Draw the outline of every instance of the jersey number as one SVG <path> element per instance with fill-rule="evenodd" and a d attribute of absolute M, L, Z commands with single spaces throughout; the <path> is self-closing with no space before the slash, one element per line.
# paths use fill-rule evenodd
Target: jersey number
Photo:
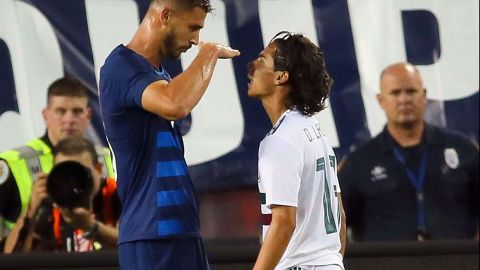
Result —
<path fill-rule="evenodd" d="M 325 229 L 327 234 L 333 233 L 337 232 L 337 226 L 335 222 L 331 199 L 330 188 L 329 184 L 327 171 L 326 169 L 325 158 L 318 158 L 317 161 L 316 171 L 319 172 L 323 171 L 324 177 L 324 192 L 322 200 L 323 200 L 324 218 Z M 335 170 L 336 166 L 336 161 L 335 156 L 329 156 L 329 164 L 331 168 Z M 337 220 L 340 220 L 338 212 L 337 214 Z M 336 189 L 335 185 L 333 189 Z"/>

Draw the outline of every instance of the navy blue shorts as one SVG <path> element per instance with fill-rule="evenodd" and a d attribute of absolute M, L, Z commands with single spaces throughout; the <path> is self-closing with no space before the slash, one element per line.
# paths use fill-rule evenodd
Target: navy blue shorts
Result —
<path fill-rule="evenodd" d="M 120 269 L 127 270 L 147 270 L 151 269 L 160 270 L 208 270 L 210 269 L 204 247 L 201 239 L 197 238 L 179 238 L 177 239 L 162 239 L 146 241 L 139 241 L 124 243 L 119 245 L 119 257 Z"/>

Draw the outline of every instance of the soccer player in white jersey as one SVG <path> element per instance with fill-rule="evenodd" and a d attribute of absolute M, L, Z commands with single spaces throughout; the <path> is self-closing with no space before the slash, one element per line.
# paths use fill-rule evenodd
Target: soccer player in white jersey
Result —
<path fill-rule="evenodd" d="M 343 258 L 345 247 L 345 215 L 343 211 L 336 168 L 337 162 L 333 151 L 318 122 L 313 115 L 325 108 L 325 101 L 328 96 L 332 80 L 326 70 L 323 55 L 320 49 L 303 35 L 286 32 L 280 32 L 248 67 L 249 75 L 248 95 L 260 100 L 272 123 L 273 127 L 260 144 L 259 155 L 259 186 L 263 219 L 263 243 L 253 270 L 276 269 L 296 269 L 339 270 L 344 269 Z"/>

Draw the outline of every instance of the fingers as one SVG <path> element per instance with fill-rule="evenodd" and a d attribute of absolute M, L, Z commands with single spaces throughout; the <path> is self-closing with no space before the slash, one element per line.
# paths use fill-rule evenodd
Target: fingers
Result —
<path fill-rule="evenodd" d="M 33 184 L 32 191 L 32 200 L 41 201 L 47 197 L 47 192 L 46 181 L 47 175 L 45 174 L 38 174 L 35 176 L 35 180 Z"/>
<path fill-rule="evenodd" d="M 39 193 L 46 193 L 46 184 L 47 174 L 42 173 L 38 173 L 40 174 L 35 175 L 35 180 L 32 187 L 34 192 Z"/>
<path fill-rule="evenodd" d="M 73 221 L 75 218 L 75 217 L 69 209 L 65 208 L 58 208 L 62 216 L 66 223 L 72 225 Z"/>
<path fill-rule="evenodd" d="M 86 230 L 91 229 L 95 220 L 93 214 L 90 210 L 86 208 L 81 207 L 79 208 L 70 209 L 64 208 L 59 208 L 59 210 L 61 214 L 65 221 L 66 222 L 73 227 L 79 229 Z"/>
<path fill-rule="evenodd" d="M 71 209 L 59 207 L 55 203 L 54 206 L 58 207 L 62 215 L 75 216 L 90 216 L 91 214 L 89 209 L 81 207 Z"/>
<path fill-rule="evenodd" d="M 220 49 L 219 54 L 219 58 L 225 59 L 226 58 L 231 58 L 236 57 L 240 55 L 240 51 L 239 51 L 228 46 L 217 44 L 217 48 L 219 48 Z"/>
<path fill-rule="evenodd" d="M 81 207 L 77 207 L 79 208 L 74 208 L 73 210 L 73 214 L 81 216 L 90 216 L 91 214 L 89 209 Z"/>
<path fill-rule="evenodd" d="M 28 207 L 28 214 L 30 218 L 34 217 L 36 214 L 42 203 L 48 196 L 46 185 L 46 183 L 47 175 L 42 173 L 35 175 L 35 179 L 33 183 L 32 188 L 31 195 Z"/>
<path fill-rule="evenodd" d="M 222 59 L 226 59 L 236 57 L 240 55 L 241 54 L 239 50 L 234 49 L 228 46 L 213 42 L 206 42 L 202 41 L 198 43 L 199 49 L 200 49 L 205 46 L 210 46 L 215 47 L 218 51 L 218 58 Z"/>
<path fill-rule="evenodd" d="M 48 174 L 42 172 L 40 173 L 35 174 L 35 180 L 40 179 L 46 179 L 48 175 Z"/>
<path fill-rule="evenodd" d="M 64 208 L 58 208 L 62 216 L 67 217 L 70 219 L 84 219 L 92 217 L 92 215 L 93 215 L 89 209 L 81 207 L 72 209 Z"/>

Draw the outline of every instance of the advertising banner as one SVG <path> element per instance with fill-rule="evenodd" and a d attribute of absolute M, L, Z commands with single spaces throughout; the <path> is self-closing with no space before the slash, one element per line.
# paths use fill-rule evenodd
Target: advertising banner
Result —
<path fill-rule="evenodd" d="M 208 15 L 199 39 L 223 43 L 241 51 L 242 55 L 232 60 L 219 60 L 209 88 L 200 103 L 182 123 L 187 160 L 195 184 L 199 190 L 215 190 L 257 185 L 257 145 L 272 126 L 260 103 L 247 97 L 247 63 L 254 59 L 275 34 L 283 30 L 303 33 L 320 46 L 325 54 L 327 67 L 335 82 L 328 103 L 328 108 L 317 115 L 324 131 L 334 147 L 339 159 L 353 147 L 367 140 L 382 130 L 386 119 L 375 97 L 379 87 L 379 76 L 382 69 L 391 63 L 407 61 L 417 65 L 423 77 L 429 99 L 425 116 L 427 121 L 462 132 L 478 142 L 479 134 L 479 0 L 419 0 L 413 1 L 381 0 L 213 0 L 214 14 Z M 106 144 L 98 103 L 98 89 L 99 71 L 107 55 L 120 43 L 127 44 L 147 10 L 150 0 L 1 0 L 0 5 L 0 151 L 23 145 L 28 139 L 44 134 L 45 128 L 41 112 L 46 104 L 46 91 L 51 82 L 68 73 L 82 81 L 90 89 L 90 104 L 94 113 L 88 137 L 98 143 Z M 178 59 L 162 63 L 173 77 L 187 67 L 196 55 L 197 49 L 193 48 Z"/>

